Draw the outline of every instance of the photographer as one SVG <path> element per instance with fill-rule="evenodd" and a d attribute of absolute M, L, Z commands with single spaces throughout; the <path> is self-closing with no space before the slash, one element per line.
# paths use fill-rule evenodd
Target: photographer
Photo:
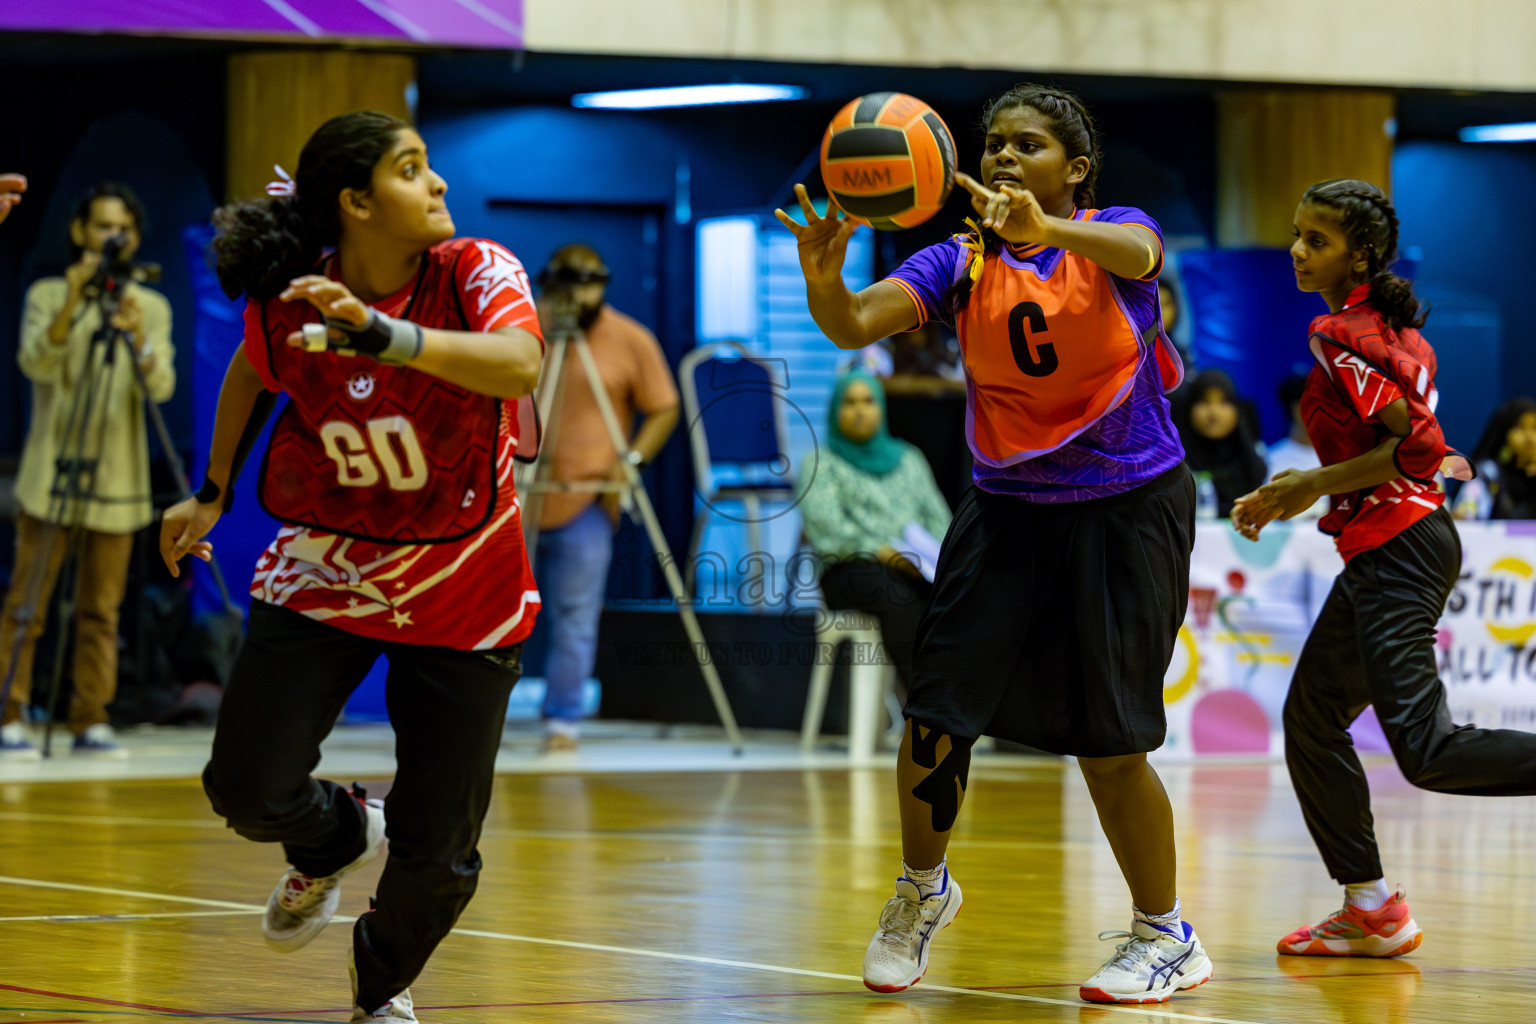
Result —
<path fill-rule="evenodd" d="M 68 527 L 82 525 L 70 726 L 75 754 L 122 756 L 105 713 L 117 689 L 118 611 L 123 598 L 134 533 L 153 521 L 142 391 L 127 360 L 137 360 L 152 400 L 160 404 L 171 398 L 175 385 L 170 306 L 163 296 L 132 279 L 131 261 L 143 235 L 144 212 L 136 196 L 124 186 L 103 182 L 81 198 L 68 229 L 75 262 L 61 276 L 38 279 L 26 294 L 18 364 L 33 384 L 31 417 L 15 488 L 20 510 L 14 571 L 0 618 L 0 678 L 15 654 L 14 684 L 0 719 L 0 756 L 27 758 L 38 756 L 23 724 L 31 690 L 33 653 L 63 560 Z M 82 474 L 78 492 L 89 497 L 62 502 L 54 497 L 58 458 L 77 456 L 96 465 L 94 476 Z M 124 333 L 113 349 L 92 340 L 102 325 L 101 286 L 108 274 L 124 283 L 112 324 Z M 17 649 L 18 616 L 28 598 L 29 581 L 40 562 L 45 573 L 34 614 Z"/>
<path fill-rule="evenodd" d="M 570 753 L 579 747 L 582 687 L 595 665 L 597 635 L 620 510 L 619 492 L 555 491 L 542 498 L 535 569 L 543 604 L 540 618 L 548 623 L 547 691 L 542 710 L 545 753 Z M 651 462 L 673 432 L 679 417 L 679 395 L 659 342 L 649 330 L 605 301 L 609 271 L 599 253 L 585 244 L 569 244 L 555 252 L 539 278 L 544 293 L 538 309 L 548 337 L 562 334 L 553 311 L 563 307 L 583 333 L 622 431 L 629 437 L 629 449 L 622 457 L 637 468 Z M 622 482 L 626 477 L 590 382 L 573 353 L 549 451 L 550 479 L 557 482 Z"/>

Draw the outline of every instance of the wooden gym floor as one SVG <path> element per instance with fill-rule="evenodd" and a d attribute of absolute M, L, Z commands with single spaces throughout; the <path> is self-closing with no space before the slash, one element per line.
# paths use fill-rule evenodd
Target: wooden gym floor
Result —
<path fill-rule="evenodd" d="M 859 984 L 860 959 L 900 861 L 889 769 L 502 775 L 481 847 L 486 864 L 478 896 L 413 988 L 422 1022 L 928 1022 L 1367 1022 L 1518 1021 L 1536 1019 L 1536 969 L 1527 940 L 1536 928 L 1536 802 L 1435 796 L 1410 789 L 1388 762 L 1374 768 L 1376 816 L 1391 879 L 1404 881 L 1426 940 L 1414 955 L 1390 962 L 1276 957 L 1272 944 L 1286 930 L 1331 911 L 1339 899 L 1305 833 L 1283 767 L 1267 765 L 1168 766 L 1162 769 L 1179 817 L 1182 899 L 1216 966 L 1212 983 L 1156 1008 L 1101 1008 L 1079 1002 L 1076 989 L 1111 950 L 1095 933 L 1127 927 L 1128 900 L 1074 765 L 1051 760 L 979 757 L 950 862 L 968 897 L 962 916 L 936 943 L 928 979 L 901 997 L 877 997 Z M 281 869 L 279 849 L 243 842 L 214 820 L 195 779 L 0 783 L 0 1024 L 121 1024 L 181 1019 L 334 1022 L 347 1019 L 346 924 L 335 923 L 308 949 L 285 958 L 265 950 L 258 931 L 260 907 Z M 342 914 L 360 912 L 380 868 L 372 866 L 343 885 Z"/>

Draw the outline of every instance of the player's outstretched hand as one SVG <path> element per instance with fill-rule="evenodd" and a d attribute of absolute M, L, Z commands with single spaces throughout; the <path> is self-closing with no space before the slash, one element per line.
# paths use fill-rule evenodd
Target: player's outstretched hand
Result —
<path fill-rule="evenodd" d="M 222 505 L 217 501 L 205 504 L 190 496 L 165 511 L 162 521 L 160 535 L 160 553 L 172 577 L 180 577 L 179 561 L 189 553 L 207 562 L 212 561 L 212 544 L 202 539 L 213 527 L 222 513 Z"/>
<path fill-rule="evenodd" d="M 970 193 L 973 210 L 982 217 L 982 227 L 990 229 L 1008 242 L 1018 245 L 1044 243 L 1047 229 L 1046 215 L 1031 191 L 1006 184 L 996 190 L 987 187 L 961 171 L 955 175 L 955 182 Z"/>
<path fill-rule="evenodd" d="M 829 199 L 827 216 L 823 217 L 816 212 L 803 185 L 796 184 L 795 193 L 806 219 L 806 224 L 802 225 L 780 208 L 775 210 L 775 215 L 796 236 L 799 259 L 805 279 L 811 284 L 828 284 L 840 278 L 849 238 L 857 227 L 857 223 L 842 216 L 835 203 Z"/>
<path fill-rule="evenodd" d="M 370 318 L 370 308 L 351 293 L 344 284 L 321 275 L 308 275 L 294 279 L 278 297 L 282 302 L 307 301 L 329 319 L 346 322 L 360 328 L 367 324 Z M 302 332 L 293 332 L 285 339 L 290 347 L 305 348 Z M 334 327 L 331 332 L 332 341 L 341 341 L 346 336 Z"/>
<path fill-rule="evenodd" d="M 1232 525 L 1242 536 L 1251 541 L 1257 541 L 1259 534 L 1263 527 L 1273 520 L 1274 516 L 1266 513 L 1265 507 L 1260 498 L 1260 493 L 1256 490 L 1235 500 L 1230 515 Z"/>
<path fill-rule="evenodd" d="M 14 207 L 21 202 L 23 193 L 27 190 L 27 179 L 22 175 L 14 173 L 0 173 L 0 222 L 4 221 Z"/>
<path fill-rule="evenodd" d="M 1276 519 L 1288 520 L 1310 508 L 1322 495 L 1310 472 L 1286 468 L 1273 476 L 1271 480 L 1249 494 L 1237 499 L 1232 509 L 1232 522 L 1241 534 L 1254 541 L 1264 526 Z"/>

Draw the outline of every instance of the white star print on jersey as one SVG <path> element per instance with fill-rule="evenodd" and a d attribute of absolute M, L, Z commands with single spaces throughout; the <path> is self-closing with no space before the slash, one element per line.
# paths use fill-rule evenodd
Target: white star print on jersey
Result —
<path fill-rule="evenodd" d="M 465 294 L 479 290 L 476 313 L 484 314 L 491 303 L 506 290 L 511 289 L 516 297 L 502 303 L 499 314 L 485 326 L 485 331 L 494 330 L 512 319 L 512 312 L 526 303 L 531 308 L 533 303 L 528 276 L 523 266 L 510 252 L 493 242 L 481 240 L 474 244 L 481 258 L 464 284 Z"/>

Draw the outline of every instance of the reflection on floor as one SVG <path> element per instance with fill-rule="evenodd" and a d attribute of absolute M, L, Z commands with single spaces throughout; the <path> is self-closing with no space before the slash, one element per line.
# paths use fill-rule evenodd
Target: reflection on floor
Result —
<path fill-rule="evenodd" d="M 1531 1019 L 1536 976 L 1524 938 L 1536 923 L 1536 807 L 1529 801 L 1433 796 L 1408 787 L 1388 762 L 1373 769 L 1377 826 L 1393 881 L 1406 882 L 1426 942 L 1412 957 L 1387 962 L 1277 958 L 1272 943 L 1291 927 L 1327 913 L 1339 899 L 1304 831 L 1283 767 L 1266 763 L 1162 767 L 1179 818 L 1182 898 L 1217 967 L 1212 984 L 1156 1008 L 1081 1005 L 1075 988 L 1109 952 L 1096 932 L 1126 927 L 1129 901 L 1074 766 L 1054 759 L 979 757 L 950 861 L 968 896 L 964 914 L 936 943 L 929 977 L 902 997 L 875 997 L 858 983 L 860 957 L 899 864 L 898 827 L 889 768 L 849 769 L 830 754 L 791 770 L 769 764 L 799 756 L 789 739 L 758 737 L 740 762 L 708 731 L 659 742 L 634 727 L 586 742 L 577 758 L 500 778 L 481 848 L 486 865 L 477 897 L 413 989 L 423 1022 L 986 1022 L 1343 1022 L 1514 1021 Z M 340 919 L 308 949 L 284 959 L 261 945 L 256 916 L 281 867 L 281 851 L 237 839 L 210 814 L 195 777 L 27 782 L 0 776 L 0 1024 L 181 1020 L 345 1021 L 347 929 Z M 326 750 L 330 770 L 387 789 L 388 773 L 341 769 L 389 762 L 380 737 L 345 731 Z M 374 865 L 344 883 L 342 914 L 360 913 L 379 868 Z M 505 758 L 534 764 L 536 734 L 512 735 Z M 699 751 L 684 771 L 669 763 L 694 745 L 722 764 L 706 769 Z M 633 771 L 603 771 L 598 763 L 622 747 Z M 132 761 L 156 760 L 146 736 Z M 198 762 L 196 748 L 162 756 Z"/>

